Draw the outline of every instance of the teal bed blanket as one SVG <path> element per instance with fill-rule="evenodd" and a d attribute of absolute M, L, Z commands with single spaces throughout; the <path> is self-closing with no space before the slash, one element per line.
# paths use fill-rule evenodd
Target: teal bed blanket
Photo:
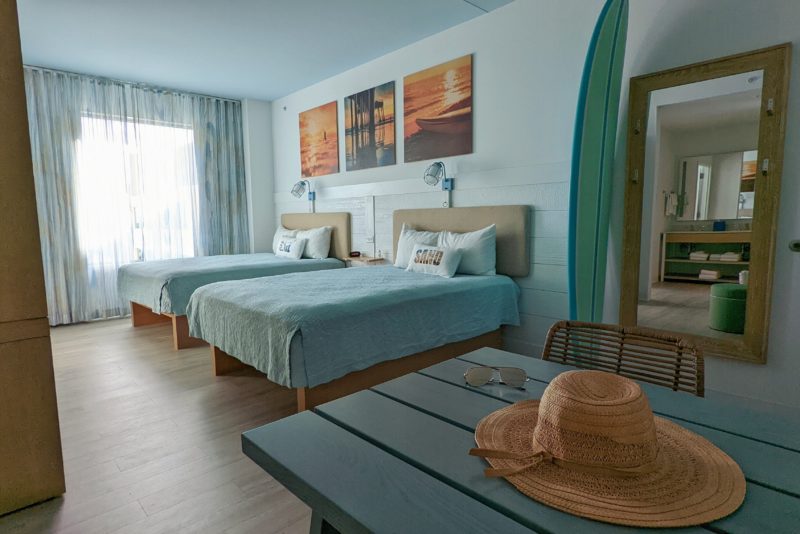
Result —
<path fill-rule="evenodd" d="M 520 290 L 510 278 L 503 276 L 459 276 L 449 279 L 427 274 L 413 273 L 392 267 L 365 267 L 215 283 L 200 287 L 192 296 L 187 309 L 190 332 L 267 375 L 273 382 L 290 387 L 313 387 L 375 364 L 428 350 L 449 343 L 468 339 L 495 330 L 504 324 L 519 325 L 518 301 Z"/>
<path fill-rule="evenodd" d="M 119 294 L 124 300 L 132 301 L 150 308 L 155 312 L 184 315 L 190 297 L 197 288 L 210 283 L 231 280 L 237 280 L 299 272 L 343 268 L 345 263 L 337 259 L 329 258 L 320 260 L 310 259 L 297 260 L 278 257 L 271 253 L 255 253 L 251 254 L 221 255 L 141 262 L 128 264 L 119 268 L 117 281 Z"/>

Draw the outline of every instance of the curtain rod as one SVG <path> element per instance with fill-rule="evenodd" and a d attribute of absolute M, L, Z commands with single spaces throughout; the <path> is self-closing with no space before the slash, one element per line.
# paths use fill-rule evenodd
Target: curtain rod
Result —
<path fill-rule="evenodd" d="M 194 96 L 230 102 L 241 103 L 241 99 L 228 98 L 189 91 L 185 91 L 163 87 L 142 82 L 135 82 L 102 76 L 87 74 L 39 66 L 35 65 L 23 64 L 24 69 L 25 68 L 77 77 L 82 77 L 102 82 L 106 82 L 124 84 L 155 92 Z"/>

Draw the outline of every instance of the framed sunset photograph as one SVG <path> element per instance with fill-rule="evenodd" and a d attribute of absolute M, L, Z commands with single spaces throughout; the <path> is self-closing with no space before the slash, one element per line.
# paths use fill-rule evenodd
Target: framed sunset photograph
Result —
<path fill-rule="evenodd" d="M 472 54 L 438 65 L 404 77 L 404 142 L 405 162 L 411 162 L 469 153 L 473 152 L 472 75 Z"/>
<path fill-rule="evenodd" d="M 346 97 L 344 102 L 346 170 L 351 171 L 395 164 L 395 108 L 394 103 L 395 83 L 392 81 Z"/>
<path fill-rule="evenodd" d="M 339 172 L 338 129 L 337 101 L 329 103 L 309 110 L 299 114 L 301 173 L 302 177 L 307 178 L 332 174 Z"/>

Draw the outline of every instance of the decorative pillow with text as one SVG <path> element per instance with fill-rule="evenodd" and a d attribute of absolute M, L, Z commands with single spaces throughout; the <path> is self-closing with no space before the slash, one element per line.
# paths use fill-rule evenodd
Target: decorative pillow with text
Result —
<path fill-rule="evenodd" d="M 462 259 L 462 251 L 458 249 L 446 248 L 422 244 L 418 244 L 414 246 L 408 266 L 406 271 L 437 275 L 443 277 L 450 278 L 454 276 Z"/>
<path fill-rule="evenodd" d="M 293 259 L 300 259 L 307 242 L 307 239 L 300 239 L 293 237 L 282 237 L 278 242 L 277 247 L 275 251 L 275 255 L 281 257 L 285 257 Z"/>

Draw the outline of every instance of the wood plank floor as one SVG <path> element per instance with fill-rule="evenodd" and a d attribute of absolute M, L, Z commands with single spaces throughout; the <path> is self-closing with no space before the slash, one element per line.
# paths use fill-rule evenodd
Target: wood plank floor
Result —
<path fill-rule="evenodd" d="M 651 292 L 651 300 L 646 302 L 638 302 L 638 324 L 641 326 L 705 336 L 720 339 L 741 339 L 742 335 L 723 332 L 712 329 L 708 326 L 709 320 L 710 285 L 700 283 L 658 282 L 653 284 Z"/>
<path fill-rule="evenodd" d="M 212 377 L 209 348 L 172 351 L 170 324 L 132 328 L 128 319 L 52 328 L 52 338 L 67 491 L 64 496 L 0 518 L 0 533 L 131 533 L 202 532 L 248 533 L 308 532 L 311 510 L 241 453 L 240 432 L 293 413 L 295 392 L 274 385 L 253 370 L 222 377 Z"/>

